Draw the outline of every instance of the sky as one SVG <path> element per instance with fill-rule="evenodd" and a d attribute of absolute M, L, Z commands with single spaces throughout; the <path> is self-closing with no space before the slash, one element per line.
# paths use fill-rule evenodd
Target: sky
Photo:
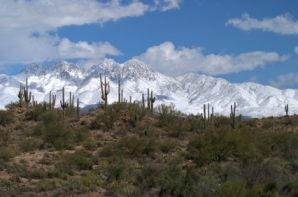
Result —
<path fill-rule="evenodd" d="M 290 88 L 298 89 L 298 1 L 292 0 L 151 0 L 0 0 L 0 74 L 16 75 L 29 64 L 36 63 L 47 65 L 60 60 L 76 63 L 79 67 L 87 69 L 104 58 L 110 58 L 120 63 L 136 58 L 150 66 L 157 71 L 173 77 L 181 76 L 190 72 L 223 78 L 233 83 L 254 82 L 283 89 Z"/>

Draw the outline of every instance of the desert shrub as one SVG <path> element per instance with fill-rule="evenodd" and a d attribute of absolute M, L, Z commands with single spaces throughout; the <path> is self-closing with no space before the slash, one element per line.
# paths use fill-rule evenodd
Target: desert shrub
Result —
<path fill-rule="evenodd" d="M 10 149 L 2 147 L 0 147 L 0 160 L 8 161 L 12 158 L 14 158 L 14 154 Z"/>
<path fill-rule="evenodd" d="M 155 152 L 156 148 L 155 147 L 155 140 L 153 139 L 143 138 L 139 138 L 133 135 L 134 136 L 126 136 L 121 138 L 117 144 L 117 147 L 125 154 L 135 157 L 139 156 L 143 154 L 149 155 Z"/>
<path fill-rule="evenodd" d="M 43 106 L 43 105 L 40 104 L 38 105 L 32 109 L 31 109 L 27 111 L 26 112 L 25 117 L 26 115 L 27 120 L 32 120 L 36 121 L 40 120 L 41 117 L 46 111 Z"/>
<path fill-rule="evenodd" d="M 140 190 L 141 191 L 145 192 L 158 186 L 158 184 L 160 173 L 162 170 L 162 168 L 157 166 L 151 165 L 147 165 L 138 173 L 136 177 L 136 181 L 137 185 Z"/>
<path fill-rule="evenodd" d="M 287 196 L 291 196 L 295 197 L 298 196 L 298 181 L 296 180 L 290 180 L 289 182 L 284 185 L 281 191 L 281 192 Z"/>
<path fill-rule="evenodd" d="M 199 116 L 197 115 L 189 114 L 191 115 L 186 116 L 185 123 L 185 129 L 186 131 L 190 131 L 191 132 L 196 131 L 200 128 L 201 128 Z"/>
<path fill-rule="evenodd" d="M 20 102 L 18 101 L 14 101 L 16 102 L 11 102 L 5 105 L 5 109 L 10 110 L 20 107 Z M 25 106 L 25 102 L 23 101 L 22 105 L 23 103 L 23 106 Z"/>
<path fill-rule="evenodd" d="M 6 110 L 8 111 L 2 110 L 0 110 L 0 125 L 5 126 L 9 124 L 14 122 L 14 114 L 12 110 Z"/>
<path fill-rule="evenodd" d="M 68 106 L 65 110 L 65 117 L 76 117 L 77 113 L 77 111 L 76 107 L 69 106 L 69 108 Z"/>
<path fill-rule="evenodd" d="M 106 167 L 106 174 L 110 183 L 114 181 L 123 181 L 131 178 L 132 174 L 133 167 L 130 162 L 122 157 L 111 157 L 113 158 L 109 159 L 109 163 Z"/>
<path fill-rule="evenodd" d="M 68 180 L 68 181 L 61 184 L 62 192 L 57 195 L 68 196 L 73 196 L 76 194 L 81 194 L 94 191 L 97 191 L 98 188 L 101 184 L 100 178 L 94 175 L 88 175 L 79 179 L 74 179 Z"/>
<path fill-rule="evenodd" d="M 165 168 L 161 173 L 159 177 L 159 186 L 160 184 L 159 196 L 182 196 L 180 197 L 189 196 L 198 196 L 199 194 L 197 189 L 196 186 L 198 180 L 194 180 L 192 176 L 191 171 L 188 171 L 184 172 L 181 167 L 182 166 L 176 165 L 170 165 Z"/>
<path fill-rule="evenodd" d="M 92 138 L 90 138 L 86 139 L 83 143 L 83 147 L 88 150 L 92 151 L 97 149 L 98 146 L 96 141 Z"/>
<path fill-rule="evenodd" d="M 0 147 L 6 145 L 7 145 L 8 142 L 10 138 L 10 132 L 9 131 L 0 129 Z"/>
<path fill-rule="evenodd" d="M 239 132 L 228 127 L 221 127 L 217 129 L 210 129 L 209 131 L 205 131 L 202 135 L 197 135 L 191 138 L 188 144 L 186 157 L 189 159 L 192 159 L 196 164 L 200 166 L 214 162 L 220 162 L 226 160 L 226 158 L 233 155 L 239 144 L 239 140 L 240 136 Z"/>
<path fill-rule="evenodd" d="M 221 184 L 220 185 L 216 192 L 216 197 L 228 197 L 226 196 L 233 197 L 245 197 L 246 195 L 246 190 L 245 183 L 241 182 L 235 182 L 229 181 Z"/>
<path fill-rule="evenodd" d="M 53 123 L 62 122 L 63 119 L 61 110 L 57 109 L 55 109 L 51 111 L 47 111 L 41 115 L 40 120 L 43 122 L 44 126 L 47 126 Z"/>
<path fill-rule="evenodd" d="M 273 127 L 274 125 L 274 120 L 272 119 L 265 119 L 263 122 L 261 127 L 264 129 L 268 129 Z"/>
<path fill-rule="evenodd" d="M 220 127 L 223 126 L 230 126 L 231 125 L 231 121 L 230 117 L 220 115 L 222 116 L 218 117 L 220 118 Z"/>
<path fill-rule="evenodd" d="M 71 129 L 65 125 L 61 122 L 56 122 L 58 123 L 52 123 L 44 127 L 43 134 L 42 139 L 43 137 L 44 142 L 50 143 L 51 144 L 58 150 L 65 149 L 63 148 L 69 149 L 73 148 L 74 142 L 74 135 Z"/>
<path fill-rule="evenodd" d="M 114 125 L 115 121 L 119 119 L 120 115 L 116 110 L 111 107 L 113 106 L 107 106 L 107 109 L 104 110 L 104 113 L 99 114 L 95 119 L 97 123 L 101 123 L 100 122 L 104 123 L 104 127 L 102 128 L 106 131 L 109 131 L 114 128 Z M 99 129 L 102 129 L 100 126 Z"/>
<path fill-rule="evenodd" d="M 264 156 L 267 156 L 275 154 L 280 154 L 284 157 L 288 159 L 291 159 L 298 155 L 298 141 L 297 134 L 288 132 L 280 132 L 268 130 L 263 132 L 258 132 L 256 137 L 257 141 L 257 146 Z"/>
<path fill-rule="evenodd" d="M 56 189 L 60 184 L 59 181 L 55 180 L 46 180 L 42 181 L 37 184 L 37 188 L 39 192 L 42 192 Z"/>
<path fill-rule="evenodd" d="M 159 126 L 161 126 L 161 127 L 169 125 L 174 122 L 177 111 L 175 109 L 173 104 L 172 104 L 168 106 L 164 104 L 162 104 L 156 107 L 157 111 L 157 117 L 159 121 Z"/>
<path fill-rule="evenodd" d="M 75 153 L 71 154 L 66 153 L 61 155 L 61 161 L 56 164 L 55 167 L 58 171 L 63 172 L 68 174 L 73 175 L 74 171 L 77 170 L 91 170 L 93 166 L 94 162 L 92 160 L 92 154 L 82 150 L 76 150 Z"/>
<path fill-rule="evenodd" d="M 165 153 L 169 153 L 171 151 L 175 148 L 177 147 L 178 143 L 178 141 L 174 139 L 168 138 L 164 138 L 166 139 L 163 139 L 160 143 L 159 147 L 161 151 Z"/>
<path fill-rule="evenodd" d="M 41 141 L 33 137 L 29 137 L 31 138 L 28 138 L 20 142 L 19 146 L 21 151 L 26 152 L 33 151 L 39 148 L 41 142 L 39 142 Z"/>
<path fill-rule="evenodd" d="M 256 128 L 257 126 L 257 119 L 246 119 L 248 120 L 244 120 L 243 123 L 248 126 L 251 127 Z"/>
<path fill-rule="evenodd" d="M 82 127 L 81 128 L 73 129 L 73 131 L 72 131 L 74 134 L 74 141 L 77 142 L 82 142 L 89 139 L 92 135 L 91 131 L 89 129 Z"/>
<path fill-rule="evenodd" d="M 122 102 L 118 103 L 119 102 L 113 102 L 112 104 L 112 108 L 117 112 L 123 111 L 127 109 L 127 103 Z"/>
<path fill-rule="evenodd" d="M 15 191 L 18 191 L 22 189 L 22 186 L 20 184 L 13 181 L 2 179 L 0 179 L 0 196 L 6 196 L 11 193 Z"/>

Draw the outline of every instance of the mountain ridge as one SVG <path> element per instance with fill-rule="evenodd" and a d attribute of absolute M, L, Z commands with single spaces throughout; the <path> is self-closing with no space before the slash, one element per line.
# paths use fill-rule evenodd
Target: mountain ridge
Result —
<path fill-rule="evenodd" d="M 61 90 L 64 86 L 66 92 L 72 92 L 76 98 L 80 98 L 80 106 L 84 107 L 98 104 L 100 100 L 101 91 L 99 78 L 101 74 L 106 77 L 110 84 L 111 92 L 109 95 L 109 104 L 118 100 L 118 79 L 121 78 L 121 89 L 124 89 L 124 96 L 128 101 L 130 96 L 135 100 L 141 100 L 142 93 L 147 94 L 147 88 L 153 91 L 156 98 L 155 106 L 163 103 L 168 104 L 173 103 L 178 110 L 187 113 L 202 113 L 203 105 L 209 103 L 214 108 L 215 112 L 225 115 L 229 115 L 230 111 L 230 104 L 237 103 L 236 113 L 252 117 L 275 116 L 280 116 L 285 114 L 284 109 L 285 104 L 289 104 L 290 114 L 298 113 L 298 90 L 292 89 L 280 90 L 270 86 L 266 86 L 251 82 L 239 83 L 231 83 L 224 79 L 193 73 L 186 74 L 175 78 L 165 75 L 156 71 L 144 63 L 136 59 L 129 60 L 120 64 L 111 59 L 103 59 L 89 69 L 84 71 L 75 64 L 64 61 L 60 61 L 51 65 L 43 66 L 36 64 L 31 64 L 18 74 L 13 76 L 0 75 L 0 80 L 1 84 L 0 88 L 0 92 L 5 93 L 0 95 L 1 102 L 0 108 L 4 109 L 4 106 L 12 101 L 18 100 L 17 95 L 20 83 L 24 84 L 26 78 L 28 78 L 30 90 L 38 102 L 47 101 L 49 92 L 57 95 L 57 99 L 61 99 Z M 56 107 L 59 107 L 58 101 Z"/>

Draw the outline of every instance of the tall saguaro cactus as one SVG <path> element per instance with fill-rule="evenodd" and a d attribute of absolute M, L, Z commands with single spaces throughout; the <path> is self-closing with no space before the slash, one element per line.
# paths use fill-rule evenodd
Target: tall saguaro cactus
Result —
<path fill-rule="evenodd" d="M 118 103 L 121 103 L 121 91 L 120 82 L 120 78 L 118 81 Z"/>
<path fill-rule="evenodd" d="M 71 91 L 70 93 L 70 97 L 69 106 L 72 108 L 74 108 L 74 95 L 71 94 Z"/>
<path fill-rule="evenodd" d="M 24 101 L 25 99 L 27 109 L 28 109 L 30 101 L 31 101 L 31 92 L 29 92 L 28 85 L 28 78 L 26 78 L 26 86 L 24 88 Z"/>
<path fill-rule="evenodd" d="M 56 100 L 56 95 L 52 95 L 50 90 L 49 99 L 49 106 L 50 110 L 54 109 Z"/>
<path fill-rule="evenodd" d="M 150 92 L 148 87 L 147 92 L 147 102 L 148 110 L 154 111 L 153 110 L 153 105 L 155 101 L 155 97 L 153 97 L 153 91 L 151 91 L 151 97 L 149 93 Z"/>
<path fill-rule="evenodd" d="M 203 119 L 204 123 L 204 129 L 206 129 L 206 105 L 204 103 L 204 112 L 203 110 L 204 115 Z"/>
<path fill-rule="evenodd" d="M 285 108 L 286 116 L 288 116 L 288 108 L 289 110 L 288 105 L 289 104 L 285 105 Z"/>
<path fill-rule="evenodd" d="M 230 115 L 231 125 L 234 129 L 236 126 L 236 113 L 235 115 L 236 107 L 236 102 L 234 102 L 234 108 L 232 104 L 231 106 L 231 114 Z"/>
<path fill-rule="evenodd" d="M 19 99 L 20 107 L 22 107 L 23 97 L 24 99 L 24 94 L 23 89 L 21 83 L 20 85 L 20 89 L 18 94 L 17 95 Z"/>
<path fill-rule="evenodd" d="M 102 82 L 102 78 L 100 73 L 100 79 L 101 89 L 102 95 L 101 97 L 103 101 L 104 99 L 105 103 L 105 109 L 107 108 L 108 98 L 108 94 L 110 93 L 110 89 L 109 82 L 106 82 L 106 75 L 105 78 L 104 83 Z"/>
<path fill-rule="evenodd" d="M 80 112 L 79 101 L 79 97 L 77 100 L 77 120 L 80 121 Z"/>
<path fill-rule="evenodd" d="M 65 116 L 65 110 L 68 106 L 68 103 L 65 102 L 64 88 L 63 86 L 62 93 L 62 100 L 60 100 L 60 104 L 62 109 L 63 109 L 63 120 Z"/>
<path fill-rule="evenodd" d="M 151 95 L 150 100 L 151 105 L 150 108 L 152 112 L 153 110 L 153 105 L 155 101 L 155 97 L 153 97 L 153 91 L 151 91 Z"/>

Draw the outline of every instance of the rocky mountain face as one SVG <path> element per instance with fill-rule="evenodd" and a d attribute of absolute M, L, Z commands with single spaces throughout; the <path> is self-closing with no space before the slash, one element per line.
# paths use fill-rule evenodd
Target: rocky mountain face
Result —
<path fill-rule="evenodd" d="M 76 98 L 80 99 L 80 106 L 85 107 L 96 105 L 101 100 L 100 79 L 100 74 L 106 77 L 110 84 L 111 91 L 109 95 L 109 104 L 118 100 L 118 78 L 121 82 L 121 87 L 124 91 L 124 97 L 129 100 L 130 95 L 135 100 L 141 100 L 143 92 L 147 96 L 147 88 L 152 90 L 156 99 L 155 106 L 163 103 L 168 104 L 173 103 L 177 109 L 183 112 L 197 114 L 202 112 L 203 105 L 208 103 L 213 107 L 215 112 L 225 115 L 229 115 L 230 111 L 230 104 L 237 103 L 236 113 L 251 117 L 278 116 L 285 114 L 284 107 L 288 103 L 290 114 L 298 113 L 298 90 L 289 89 L 285 90 L 280 90 L 275 88 L 254 83 L 248 83 L 234 84 L 220 78 L 214 78 L 209 76 L 191 73 L 175 78 L 169 77 L 154 70 L 142 62 L 136 59 L 130 60 L 122 64 L 118 63 L 111 59 L 104 59 L 86 71 L 80 68 L 76 65 L 65 61 L 59 61 L 52 65 L 42 66 L 33 63 L 23 70 L 20 74 L 13 76 L 0 75 L 0 108 L 4 110 L 4 106 L 12 101 L 18 100 L 17 94 L 19 90 L 20 83 L 24 85 L 26 78 L 28 78 L 30 90 L 38 102 L 44 101 L 48 101 L 49 91 L 57 95 L 57 100 L 61 99 L 61 91 L 64 86 L 66 92 L 72 92 Z M 58 102 L 56 107 L 60 107 Z"/>

